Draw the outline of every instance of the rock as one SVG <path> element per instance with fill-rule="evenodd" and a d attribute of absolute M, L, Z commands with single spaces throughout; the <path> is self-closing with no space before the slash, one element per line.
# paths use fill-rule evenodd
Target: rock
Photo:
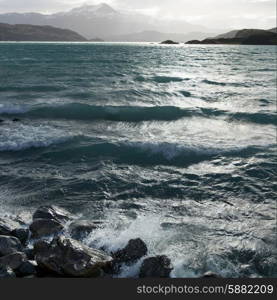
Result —
<path fill-rule="evenodd" d="M 73 218 L 72 217 L 70 213 L 62 209 L 55 206 L 42 206 L 37 209 L 33 215 L 33 220 L 40 219 L 52 219 L 58 222 L 66 222 Z"/>
<path fill-rule="evenodd" d="M 18 118 L 13 118 L 12 122 L 13 121 L 14 122 L 18 122 L 22 121 Z"/>
<path fill-rule="evenodd" d="M 253 272 L 251 265 L 247 264 L 242 264 L 244 265 L 240 265 L 240 277 L 243 278 L 249 278 Z"/>
<path fill-rule="evenodd" d="M 171 40 L 167 40 L 160 43 L 161 44 L 173 45 L 180 44 L 177 42 L 175 42 Z"/>
<path fill-rule="evenodd" d="M 28 229 L 22 228 L 18 228 L 14 230 L 11 233 L 11 234 L 19 239 L 24 246 L 28 240 L 30 232 Z"/>
<path fill-rule="evenodd" d="M 2 265 L 10 268 L 13 270 L 15 270 L 21 266 L 23 262 L 27 260 L 26 256 L 24 253 L 20 252 L 16 252 L 2 257 L 0 257 L 0 265 Z"/>
<path fill-rule="evenodd" d="M 39 267 L 47 271 L 52 272 L 61 276 L 78 277 L 95 277 L 100 275 L 103 268 L 107 267 L 113 259 L 105 253 L 101 251 L 89 248 L 74 240 L 63 237 L 59 237 L 54 239 L 50 244 L 45 241 L 40 241 L 34 244 L 35 258 Z"/>
<path fill-rule="evenodd" d="M 5 235 L 9 236 L 12 235 L 12 231 L 16 229 L 19 225 L 18 223 L 10 219 L 5 217 L 6 218 L 0 218 L 0 235 Z"/>
<path fill-rule="evenodd" d="M 34 253 L 34 249 L 32 248 L 28 248 L 24 250 L 24 252 L 26 255 L 29 261 L 30 260 L 34 260 L 35 254 Z"/>
<path fill-rule="evenodd" d="M 143 262 L 140 271 L 139 277 L 142 278 L 169 278 L 170 274 L 173 269 L 171 262 L 171 260 L 166 256 L 158 256 L 154 257 L 146 258 Z"/>
<path fill-rule="evenodd" d="M 76 220 L 78 221 L 73 221 L 70 225 L 68 229 L 70 234 L 72 238 L 77 240 L 81 240 L 85 238 L 94 230 L 98 229 L 103 223 L 100 221 L 92 222 L 81 220 Z"/>
<path fill-rule="evenodd" d="M 16 237 L 6 236 L 0 235 L 0 256 L 3 256 L 11 254 L 17 252 L 21 252 L 22 250 L 22 246 L 20 242 Z"/>
<path fill-rule="evenodd" d="M 201 41 L 197 40 L 191 40 L 187 42 L 185 43 L 187 44 L 201 44 Z"/>
<path fill-rule="evenodd" d="M 37 263 L 35 261 L 25 260 L 16 271 L 17 275 L 21 277 L 24 277 L 32 275 L 36 275 L 37 273 Z"/>
<path fill-rule="evenodd" d="M 0 265 L 0 278 L 12 278 L 16 277 L 16 276 L 12 269 L 11 268 L 6 266 Z"/>
<path fill-rule="evenodd" d="M 11 217 L 11 219 L 15 222 L 19 224 L 19 226 L 24 226 L 26 227 L 28 222 L 26 221 L 25 216 L 22 212 L 22 216 L 21 214 L 14 216 Z"/>
<path fill-rule="evenodd" d="M 30 230 L 32 234 L 32 238 L 40 238 L 45 236 L 54 235 L 55 235 L 61 232 L 64 228 L 64 226 L 58 222 L 52 219 L 35 219 L 31 225 L 30 226 Z"/>
<path fill-rule="evenodd" d="M 134 263 L 141 258 L 147 254 L 147 247 L 145 243 L 139 238 L 137 239 L 133 239 L 129 241 L 126 247 L 116 252 L 112 255 L 114 259 L 114 264 L 118 264 L 123 263 L 130 264 Z"/>
<path fill-rule="evenodd" d="M 202 277 L 203 278 L 221 278 L 221 276 L 213 272 L 209 271 L 205 273 L 204 273 Z"/>

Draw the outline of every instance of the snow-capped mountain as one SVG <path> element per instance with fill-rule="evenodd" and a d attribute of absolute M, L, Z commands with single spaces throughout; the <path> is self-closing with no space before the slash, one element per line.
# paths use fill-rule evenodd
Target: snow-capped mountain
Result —
<path fill-rule="evenodd" d="M 181 33 L 183 34 L 191 32 L 209 32 L 204 26 L 193 25 L 183 21 L 166 21 L 163 19 L 157 19 L 141 14 L 134 12 L 125 12 L 116 10 L 107 4 L 103 3 L 98 5 L 84 5 L 73 9 L 69 11 L 52 14 L 28 13 L 22 14 L 18 13 L 0 14 L 0 23 L 17 24 L 46 25 L 50 25 L 62 28 L 66 28 L 75 31 L 89 39 L 95 37 L 105 38 L 113 36 L 131 34 L 136 32 L 151 31 L 168 32 Z"/>
<path fill-rule="evenodd" d="M 57 15 L 77 16 L 85 16 L 89 18 L 97 17 L 101 16 L 103 17 L 111 15 L 110 16 L 117 14 L 118 12 L 112 8 L 112 7 L 104 3 L 97 5 L 90 5 L 86 4 L 79 7 L 74 8 L 68 12 L 64 12 L 56 14 Z"/>

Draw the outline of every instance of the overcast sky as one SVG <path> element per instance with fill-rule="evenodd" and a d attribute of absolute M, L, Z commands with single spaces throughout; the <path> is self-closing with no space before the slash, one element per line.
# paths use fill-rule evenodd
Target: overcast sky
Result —
<path fill-rule="evenodd" d="M 79 6 L 85 3 L 90 4 L 96 4 L 104 2 L 111 5 L 116 9 L 127 10 L 135 10 L 142 13 L 157 16 L 160 18 L 179 19 L 184 19 L 195 24 L 201 24 L 211 28 L 251 28 L 270 28 L 276 26 L 276 0 L 108 0 L 104 1 L 92 0 L 85 1 L 81 0 L 0 0 L 0 13 L 11 12 L 35 12 L 50 13 L 60 11 L 69 10 L 74 7 Z"/>

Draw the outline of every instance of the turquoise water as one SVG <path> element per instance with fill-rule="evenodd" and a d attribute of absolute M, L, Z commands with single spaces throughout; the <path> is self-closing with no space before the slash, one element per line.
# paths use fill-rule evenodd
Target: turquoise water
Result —
<path fill-rule="evenodd" d="M 166 254 L 172 259 L 174 266 L 172 277 L 194 277 L 209 269 L 229 277 L 249 276 L 258 277 L 277 276 L 276 241 L 276 148 L 276 46 L 166 46 L 142 44 L 0 43 L 0 120 L 0 195 L 1 212 L 22 213 L 26 215 L 42 204 L 56 204 L 66 208 L 86 219 L 104 219 L 106 225 L 83 242 L 90 245 L 103 246 L 113 250 L 125 245 L 129 239 L 139 237 L 146 241 L 151 255 Z M 139 264 L 125 268 L 121 276 L 136 276 Z M 21 121 L 13 122 L 14 117 Z"/>

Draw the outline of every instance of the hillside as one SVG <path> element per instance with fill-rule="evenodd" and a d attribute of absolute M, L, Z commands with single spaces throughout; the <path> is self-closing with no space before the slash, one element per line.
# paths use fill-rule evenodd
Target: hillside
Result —
<path fill-rule="evenodd" d="M 0 41 L 87 41 L 84 37 L 73 31 L 65 29 L 62 29 L 50 26 L 38 26 L 22 24 L 12 25 L 0 23 Z"/>
<path fill-rule="evenodd" d="M 197 40 L 192 40 L 187 42 L 187 44 L 230 44 L 253 45 L 277 45 L 277 34 L 273 31 L 274 29 L 270 30 L 252 29 L 245 29 L 241 30 L 236 30 L 229 32 L 225 34 L 218 35 L 218 37 L 205 39 L 201 41 Z"/>

